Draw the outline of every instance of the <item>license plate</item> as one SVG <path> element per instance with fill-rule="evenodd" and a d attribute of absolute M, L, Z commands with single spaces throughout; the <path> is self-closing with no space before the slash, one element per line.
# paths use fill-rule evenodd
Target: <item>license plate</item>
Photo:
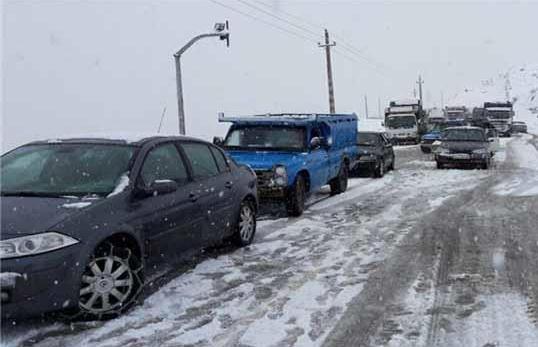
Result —
<path fill-rule="evenodd" d="M 470 155 L 468 154 L 464 154 L 460 153 L 458 154 L 454 154 L 451 156 L 455 159 L 469 159 L 470 157 Z"/>

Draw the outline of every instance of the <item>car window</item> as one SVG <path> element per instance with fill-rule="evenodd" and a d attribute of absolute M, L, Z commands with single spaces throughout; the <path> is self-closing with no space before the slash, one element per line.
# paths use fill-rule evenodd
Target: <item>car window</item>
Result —
<path fill-rule="evenodd" d="M 182 146 L 188 159 L 189 159 L 193 173 L 194 178 L 201 179 L 214 176 L 218 174 L 219 172 L 216 162 L 208 146 L 204 144 L 200 143 L 183 143 Z"/>
<path fill-rule="evenodd" d="M 215 148 L 214 147 L 210 147 L 211 151 L 212 152 L 217 163 L 218 168 L 220 172 L 224 172 L 228 170 L 229 168 L 226 159 L 222 153 L 222 152 Z"/>
<path fill-rule="evenodd" d="M 184 163 L 175 145 L 170 143 L 171 144 L 162 145 L 151 150 L 147 156 L 143 165 L 140 176 L 145 186 L 148 186 L 156 180 L 172 180 L 180 184 L 185 184 L 188 180 L 188 174 Z"/>

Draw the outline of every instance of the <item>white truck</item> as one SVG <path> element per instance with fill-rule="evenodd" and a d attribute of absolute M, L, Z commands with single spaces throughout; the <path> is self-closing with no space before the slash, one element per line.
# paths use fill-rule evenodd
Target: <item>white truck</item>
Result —
<path fill-rule="evenodd" d="M 508 102 L 484 102 L 484 113 L 487 120 L 498 132 L 500 136 L 511 137 L 512 128 L 512 124 L 514 116 L 513 106 L 511 102 L 507 101 Z"/>
<path fill-rule="evenodd" d="M 424 116 L 424 112 L 420 101 L 416 99 L 412 99 L 406 100 L 391 101 L 389 105 L 385 110 L 385 121 L 384 123 L 387 133 L 394 144 L 409 143 L 418 144 L 420 140 L 421 131 L 420 123 Z"/>

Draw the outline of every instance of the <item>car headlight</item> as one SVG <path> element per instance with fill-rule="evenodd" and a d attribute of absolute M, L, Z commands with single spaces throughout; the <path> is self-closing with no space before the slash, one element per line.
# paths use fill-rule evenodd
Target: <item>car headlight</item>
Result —
<path fill-rule="evenodd" d="M 281 186 L 285 186 L 287 183 L 287 172 L 286 167 L 281 165 L 277 165 L 274 169 L 274 181 L 277 185 Z"/>
<path fill-rule="evenodd" d="M 71 237 L 55 232 L 46 232 L 38 234 L 14 238 L 0 241 L 0 259 L 4 259 L 39 254 L 63 248 L 78 243 L 79 241 Z"/>

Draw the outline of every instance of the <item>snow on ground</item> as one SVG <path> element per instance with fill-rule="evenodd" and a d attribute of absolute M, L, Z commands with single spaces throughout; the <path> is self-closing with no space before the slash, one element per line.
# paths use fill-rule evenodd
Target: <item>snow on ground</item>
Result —
<path fill-rule="evenodd" d="M 511 158 L 520 170 L 515 172 L 502 182 L 495 186 L 494 189 L 495 193 L 502 196 L 506 195 L 517 196 L 529 196 L 538 195 L 538 149 L 532 143 L 533 137 L 529 135 L 519 135 L 512 143 Z"/>
<path fill-rule="evenodd" d="M 76 345 L 111 346 L 157 345 L 162 346 L 192 345 L 201 346 L 320 346 L 344 312 L 349 302 L 360 293 L 371 271 L 390 255 L 392 250 L 422 216 L 441 205 L 443 200 L 463 189 L 471 189 L 491 173 L 484 170 L 436 170 L 430 161 L 417 160 L 416 156 L 424 159 L 417 149 L 396 149 L 396 155 L 404 158 L 396 171 L 390 172 L 382 179 L 352 179 L 349 190 L 336 197 L 325 198 L 309 208 L 301 218 L 284 218 L 260 221 L 257 235 L 251 246 L 201 262 L 193 269 L 173 279 L 145 300 L 144 304 L 117 319 L 102 323 L 81 323 L 73 334 L 72 327 L 59 324 L 39 329 L 44 335 L 34 346 Z M 22 341 L 34 338 L 36 331 L 31 327 L 3 336 L 5 346 L 18 346 Z"/>

